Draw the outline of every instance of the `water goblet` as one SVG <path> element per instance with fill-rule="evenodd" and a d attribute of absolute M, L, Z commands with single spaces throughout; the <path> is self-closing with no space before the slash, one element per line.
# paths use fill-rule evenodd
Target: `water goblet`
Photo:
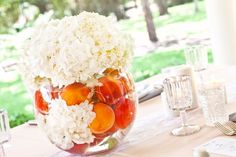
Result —
<path fill-rule="evenodd" d="M 197 45 L 195 46 L 190 46 L 186 47 L 184 53 L 185 51 L 185 56 L 186 64 L 192 66 L 194 71 L 197 72 L 199 72 L 203 70 L 206 70 L 208 65 L 208 56 L 207 47 L 203 45 Z"/>
<path fill-rule="evenodd" d="M 172 134 L 176 136 L 183 136 L 192 134 L 198 132 L 200 129 L 201 128 L 197 125 L 188 125 L 187 123 L 186 110 L 187 109 L 191 108 L 192 102 L 192 89 L 191 80 L 190 76 L 186 75 L 178 75 L 180 76 L 175 76 L 166 78 L 163 83 L 164 87 L 164 90 L 166 94 L 166 100 L 168 105 L 170 109 L 175 111 L 179 111 L 182 123 L 181 127 L 173 129 L 172 132 Z"/>
<path fill-rule="evenodd" d="M 186 47 L 184 51 L 185 55 L 186 64 L 191 66 L 193 69 L 196 75 L 196 80 L 198 88 L 201 89 L 203 85 L 204 81 L 204 72 L 206 71 L 208 64 L 208 54 L 207 47 L 204 45 L 197 45 L 193 46 L 190 46 Z"/>

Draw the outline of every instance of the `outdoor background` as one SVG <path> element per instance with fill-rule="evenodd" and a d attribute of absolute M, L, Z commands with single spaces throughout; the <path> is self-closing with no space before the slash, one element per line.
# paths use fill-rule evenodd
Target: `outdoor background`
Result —
<path fill-rule="evenodd" d="M 33 107 L 31 97 L 27 92 L 25 87 L 18 72 L 16 66 L 20 53 L 19 49 L 27 34 L 33 26 L 55 18 L 61 18 L 70 15 L 77 15 L 83 10 L 97 12 L 107 16 L 111 16 L 117 19 L 117 27 L 121 30 L 130 33 L 135 40 L 135 55 L 130 70 L 133 75 L 136 82 L 160 73 L 162 68 L 185 63 L 183 49 L 188 45 L 197 45 L 201 44 L 206 45 L 210 45 L 210 37 L 206 19 L 204 0 L 128 0 L 0 0 L 0 107 L 8 110 L 9 114 L 11 127 L 21 124 L 30 119 L 33 119 Z M 209 48 L 209 60 L 212 62 L 211 50 Z"/>

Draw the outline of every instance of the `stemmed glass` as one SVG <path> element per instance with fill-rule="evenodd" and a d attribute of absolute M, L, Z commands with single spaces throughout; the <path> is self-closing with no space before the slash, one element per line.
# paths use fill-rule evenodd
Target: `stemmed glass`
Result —
<path fill-rule="evenodd" d="M 197 125 L 188 125 L 187 122 L 186 113 L 186 109 L 188 109 L 191 107 L 192 103 L 192 91 L 191 80 L 190 76 L 186 75 L 178 75 L 180 76 L 175 76 L 166 78 L 163 83 L 164 87 L 164 90 L 166 94 L 166 99 L 170 109 L 174 111 L 179 111 L 182 122 L 182 126 L 173 130 L 172 129 L 172 134 L 176 136 L 180 136 L 189 135 L 199 131 L 200 129 L 201 128 Z"/>
<path fill-rule="evenodd" d="M 3 146 L 3 144 L 9 141 L 10 139 L 10 130 L 8 116 L 7 111 L 3 109 L 0 109 L 0 157 L 5 157 L 5 152 Z"/>
<path fill-rule="evenodd" d="M 186 64 L 191 65 L 193 68 L 195 72 L 200 72 L 198 71 L 206 70 L 208 65 L 208 56 L 207 47 L 203 45 L 198 45 L 196 46 L 189 46 L 185 48 L 185 56 Z"/>
<path fill-rule="evenodd" d="M 202 86 L 204 81 L 203 80 L 203 72 L 207 69 L 208 63 L 208 54 L 207 47 L 204 45 L 197 45 L 195 46 L 190 46 L 186 47 L 184 53 L 185 51 L 185 56 L 186 64 L 192 66 L 192 67 L 198 78 L 197 79 L 198 85 Z"/>

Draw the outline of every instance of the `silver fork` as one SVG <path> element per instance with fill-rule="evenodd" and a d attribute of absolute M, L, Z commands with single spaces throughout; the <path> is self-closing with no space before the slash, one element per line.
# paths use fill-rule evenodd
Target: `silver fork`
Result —
<path fill-rule="evenodd" d="M 224 123 L 231 128 L 236 132 L 236 123 L 235 123 L 231 121 L 227 121 L 229 122 Z"/>
<path fill-rule="evenodd" d="M 235 134 L 236 132 L 233 130 L 226 127 L 220 123 L 219 122 L 215 122 L 217 123 L 214 123 L 217 128 L 223 133 L 228 136 L 231 136 Z"/>

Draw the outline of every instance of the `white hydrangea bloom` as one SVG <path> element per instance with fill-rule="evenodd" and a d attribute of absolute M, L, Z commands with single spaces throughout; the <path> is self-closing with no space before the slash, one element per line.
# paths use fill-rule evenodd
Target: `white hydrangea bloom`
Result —
<path fill-rule="evenodd" d="M 39 118 L 40 123 L 39 123 L 44 130 L 51 141 L 61 148 L 67 150 L 73 147 L 75 142 L 77 144 L 89 143 L 93 142 L 94 138 L 93 134 L 92 133 L 88 127 L 91 122 L 92 122 L 96 115 L 92 110 L 93 109 L 93 105 L 89 104 L 88 100 L 78 105 L 68 106 L 67 106 L 65 101 L 63 99 L 59 98 L 59 99 L 52 100 L 51 105 L 51 107 L 49 111 L 49 114 L 44 117 L 46 118 Z"/>
<path fill-rule="evenodd" d="M 126 68 L 130 62 L 133 52 L 133 42 L 130 36 L 119 31 L 115 26 L 113 21 L 109 18 L 95 13 L 84 12 L 76 16 L 66 17 L 61 20 L 54 20 L 40 26 L 36 27 L 30 38 L 26 43 L 24 49 L 24 54 L 22 60 L 21 70 L 23 76 L 30 87 L 39 86 L 45 78 L 55 86 L 61 86 L 70 84 L 76 81 L 85 83 L 93 75 L 107 68 Z"/>
<path fill-rule="evenodd" d="M 86 81 L 86 86 L 92 88 L 96 86 L 102 86 L 102 83 L 97 80 L 99 79 L 93 78 L 90 79 Z"/>

